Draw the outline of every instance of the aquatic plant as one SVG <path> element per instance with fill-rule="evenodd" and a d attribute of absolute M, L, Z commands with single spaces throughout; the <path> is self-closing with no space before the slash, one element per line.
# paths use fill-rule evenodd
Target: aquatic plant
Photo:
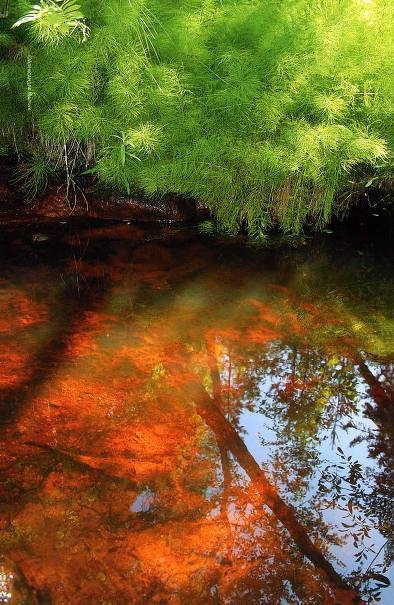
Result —
<path fill-rule="evenodd" d="M 130 193 L 143 191 L 150 196 L 171 192 L 203 200 L 212 210 L 215 225 L 231 234 L 245 228 L 253 238 L 262 238 L 270 226 L 277 225 L 287 234 L 300 233 L 307 224 L 322 229 L 334 214 L 342 213 L 362 193 L 392 186 L 392 78 L 390 60 L 393 50 L 392 4 L 387 0 L 285 0 L 279 4 L 273 0 L 187 0 L 176 5 L 168 0 L 83 0 L 83 14 L 88 15 L 91 34 L 85 44 L 79 44 L 74 36 L 66 35 L 55 48 L 42 43 L 27 27 L 10 28 L 27 9 L 25 0 L 19 0 L 10 5 L 9 25 L 0 39 L 0 52 L 6 59 L 0 69 L 2 145 L 17 145 L 22 149 L 34 126 L 34 136 L 68 149 L 71 143 L 81 151 L 75 161 L 75 171 L 92 170 L 104 185 Z M 148 124 L 155 131 L 147 153 L 142 153 L 115 137 L 144 130 Z M 31 55 L 31 89 L 27 85 L 27 55 Z M 96 150 L 87 158 L 84 150 L 88 147 Z"/>

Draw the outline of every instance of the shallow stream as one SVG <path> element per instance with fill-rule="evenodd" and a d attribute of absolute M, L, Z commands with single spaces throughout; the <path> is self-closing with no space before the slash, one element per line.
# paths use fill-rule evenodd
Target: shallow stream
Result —
<path fill-rule="evenodd" d="M 0 297 L 0 474 L 0 580 L 9 574 L 5 602 L 63 605 L 199 604 L 349 604 L 358 593 L 367 602 L 394 603 L 392 560 L 394 556 L 393 507 L 394 484 L 393 359 L 393 285 L 389 262 L 384 254 L 347 242 L 321 238 L 296 248 L 286 244 L 251 248 L 240 242 L 198 236 L 193 230 L 120 224 L 77 225 L 50 223 L 44 228 L 30 225 L 6 231 L 1 250 Z"/>

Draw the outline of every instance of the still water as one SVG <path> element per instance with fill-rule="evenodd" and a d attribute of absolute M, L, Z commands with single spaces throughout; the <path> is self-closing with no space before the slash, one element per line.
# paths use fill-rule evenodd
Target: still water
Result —
<path fill-rule="evenodd" d="M 196 233 L 168 227 L 143 229 L 134 225 L 48 225 L 38 233 L 32 225 L 6 232 L 1 253 L 0 300 L 1 477 L 0 498 L 0 602 L 18 604 L 38 603 L 58 605 L 207 604 L 317 604 L 352 603 L 360 594 L 364 602 L 394 603 L 391 562 L 394 557 L 393 512 L 393 292 L 388 261 L 366 248 L 320 239 L 296 248 L 287 245 L 250 248 L 241 243 L 200 237 Z"/>

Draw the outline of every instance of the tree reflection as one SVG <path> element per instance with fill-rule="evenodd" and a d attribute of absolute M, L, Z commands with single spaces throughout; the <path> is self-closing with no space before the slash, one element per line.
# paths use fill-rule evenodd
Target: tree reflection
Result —
<path fill-rule="evenodd" d="M 29 327 L 15 345 L 30 352 L 33 388 L 24 391 L 24 405 L 5 433 L 4 473 L 8 487 L 2 495 L 2 532 L 0 546 L 19 564 L 32 588 L 48 588 L 54 602 L 82 604 L 105 598 L 107 603 L 297 603 L 316 604 L 351 603 L 357 597 L 358 565 L 344 573 L 334 558 L 332 546 L 344 547 L 351 532 L 343 532 L 342 517 L 332 526 L 324 513 L 328 501 L 334 502 L 340 512 L 361 514 L 388 539 L 387 558 L 391 550 L 392 522 L 389 503 L 393 485 L 390 471 L 393 438 L 389 387 L 390 367 L 379 361 L 381 351 L 366 351 L 365 334 L 355 336 L 354 325 L 366 310 L 356 297 L 349 312 L 341 283 L 336 283 L 337 308 L 316 285 L 311 299 L 309 281 L 297 279 L 308 267 L 249 269 L 225 250 L 226 262 L 214 261 L 213 248 L 197 242 L 133 245 L 120 240 L 108 250 L 109 259 L 94 263 L 88 253 L 78 265 L 81 289 L 56 298 L 50 280 L 43 286 L 48 306 L 60 317 L 43 343 Z M 321 448 L 328 442 L 336 450 L 345 431 L 354 431 L 359 442 L 365 438 L 371 454 L 380 461 L 381 472 L 372 476 L 361 466 L 352 487 L 349 474 L 357 460 L 328 461 L 328 467 Z M 265 456 L 262 466 L 247 447 L 249 427 L 243 426 L 246 413 L 263 419 L 270 429 L 262 437 Z M 84 309 L 78 320 L 70 320 L 80 301 Z M 18 318 L 10 313 L 8 339 Z M 355 489 L 343 502 L 344 484 Z M 358 427 L 362 412 L 372 423 Z M 45 377 L 46 362 L 53 370 Z"/>

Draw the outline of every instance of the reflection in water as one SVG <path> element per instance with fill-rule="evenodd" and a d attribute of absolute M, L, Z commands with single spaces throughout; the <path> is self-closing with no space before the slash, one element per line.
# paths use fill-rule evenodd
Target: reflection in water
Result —
<path fill-rule="evenodd" d="M 0 562 L 0 603 L 9 603 L 12 597 L 13 586 L 13 582 L 14 578 L 13 574 L 6 566 L 5 562 Z"/>
<path fill-rule="evenodd" d="M 391 602 L 389 580 L 394 552 L 392 506 L 393 490 L 392 325 L 389 318 L 390 291 L 384 264 L 342 249 L 340 268 L 324 248 L 248 250 L 235 244 L 208 242 L 190 234 L 163 229 L 155 233 L 132 227 L 87 229 L 53 234 L 44 243 L 30 245 L 23 236 L 8 249 L 0 284 L 2 478 L 0 497 L 0 550 L 18 567 L 31 594 L 30 602 L 16 596 L 15 603 L 101 604 L 316 604 L 353 603 L 360 593 L 365 602 Z"/>
<path fill-rule="evenodd" d="M 3 556 L 0 556 L 0 603 L 11 605 L 16 603 L 25 604 L 34 603 L 34 597 L 30 590 L 23 573 L 12 561 Z"/>

